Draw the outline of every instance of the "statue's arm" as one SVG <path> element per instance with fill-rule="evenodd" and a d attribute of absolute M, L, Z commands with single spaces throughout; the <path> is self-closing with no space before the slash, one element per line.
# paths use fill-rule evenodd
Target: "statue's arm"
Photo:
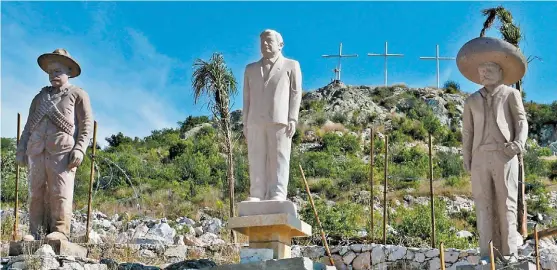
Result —
<path fill-rule="evenodd" d="M 514 121 L 515 131 L 515 136 L 514 141 L 520 149 L 521 153 L 524 149 L 528 135 L 528 125 L 526 112 L 523 104 L 520 91 L 514 89 L 509 97 L 510 109 Z"/>
<path fill-rule="evenodd" d="M 464 105 L 463 115 L 462 140 L 463 145 L 462 149 L 464 166 L 468 171 L 470 168 L 472 156 L 471 157 L 473 144 L 474 129 L 472 113 L 469 102 L 471 100 L 467 100 Z"/>
<path fill-rule="evenodd" d="M 17 149 L 16 152 L 20 154 L 20 155 L 24 153 L 25 153 L 27 146 L 28 141 L 31 133 L 30 128 L 31 121 L 30 120 L 34 113 L 37 105 L 40 94 L 39 92 L 33 99 L 29 108 L 29 112 L 26 123 L 23 130 L 21 135 L 19 144 L 16 149 Z"/>
<path fill-rule="evenodd" d="M 244 72 L 243 93 L 243 103 L 242 118 L 244 129 L 245 130 L 247 126 L 248 117 L 249 113 L 250 101 L 250 92 L 248 72 L 248 67 L 247 65 Z"/>
<path fill-rule="evenodd" d="M 75 113 L 76 113 L 78 133 L 74 147 L 74 150 L 79 150 L 85 155 L 92 134 L 93 126 L 93 121 L 92 108 L 90 103 L 90 99 L 88 95 L 85 91 L 79 91 L 78 97 L 77 97 L 75 105 Z"/>
<path fill-rule="evenodd" d="M 299 111 L 301 103 L 302 95 L 302 75 L 300 65 L 298 61 L 294 61 L 294 68 L 291 74 L 290 87 L 290 96 L 289 107 L 288 120 L 297 122 L 298 120 Z"/>

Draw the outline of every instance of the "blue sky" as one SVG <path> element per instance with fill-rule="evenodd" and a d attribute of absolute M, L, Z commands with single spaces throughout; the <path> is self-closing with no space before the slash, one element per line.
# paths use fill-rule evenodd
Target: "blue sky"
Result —
<path fill-rule="evenodd" d="M 383 53 L 385 40 L 389 42 L 389 53 L 403 53 L 403 58 L 389 58 L 389 84 L 403 82 L 412 87 L 436 86 L 435 60 L 420 60 L 419 56 L 434 56 L 436 43 L 440 45 L 440 56 L 455 56 L 464 43 L 478 36 L 485 18 L 480 10 L 501 4 L 512 12 L 515 22 L 519 24 L 524 34 L 521 48 L 526 56 L 535 55 L 543 58 L 543 62 L 532 61 L 523 82 L 528 100 L 545 103 L 557 100 L 557 2 L 551 2 L 73 2 L 1 2 L 1 72 L 2 136 L 14 137 L 16 132 L 16 114 L 20 111 L 24 125 L 32 97 L 48 82 L 48 76 L 37 66 L 36 57 L 59 47 L 66 48 L 82 65 L 82 75 L 71 82 L 84 88 L 90 95 L 95 117 L 99 124 L 99 141 L 105 145 L 104 138 L 120 131 L 129 136 L 147 136 L 151 130 L 174 126 L 189 115 L 208 114 L 203 104 L 194 104 L 191 89 L 192 64 L 196 58 L 209 59 L 213 52 L 220 51 L 238 79 L 239 93 L 234 100 L 234 109 L 241 108 L 242 75 L 245 65 L 259 59 L 258 34 L 266 28 L 275 29 L 283 35 L 285 43 L 284 55 L 301 62 L 304 92 L 324 86 L 331 81 L 337 60 L 322 58 L 322 54 L 337 54 L 339 43 L 343 42 L 343 53 L 358 54 L 358 58 L 343 59 L 342 80 L 348 85 L 383 85 L 383 58 L 368 57 L 366 53 Z M 458 71 L 455 61 L 441 61 L 441 84 L 449 79 L 457 81 L 463 90 L 470 92 L 477 90 L 479 86 L 467 81 Z M 495 29 L 488 32 L 487 36 L 500 37 Z"/>

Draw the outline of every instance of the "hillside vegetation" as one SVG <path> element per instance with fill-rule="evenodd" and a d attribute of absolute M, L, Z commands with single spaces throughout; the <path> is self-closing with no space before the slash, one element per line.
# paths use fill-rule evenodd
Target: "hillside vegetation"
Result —
<path fill-rule="evenodd" d="M 389 225 L 396 234 L 391 234 L 388 242 L 419 246 L 428 244 L 430 231 L 428 204 L 409 208 L 403 202 L 429 195 L 429 178 L 428 135 L 433 134 L 433 179 L 437 198 L 460 196 L 465 198 L 470 196 L 469 176 L 463 171 L 460 152 L 461 138 L 461 115 L 466 95 L 451 85 L 443 89 L 413 89 L 402 85 L 387 87 L 330 85 L 304 94 L 300 114 L 300 121 L 294 139 L 290 168 L 289 198 L 301 206 L 300 212 L 304 220 L 315 226 L 313 214 L 307 200 L 298 164 L 302 165 L 327 233 L 340 238 L 358 238 L 369 234 L 370 174 L 370 150 L 372 143 L 375 151 L 373 171 L 374 179 L 375 225 L 381 223 L 385 157 L 384 135 L 388 135 L 389 143 L 387 190 L 390 207 Z M 190 116 L 175 127 L 152 131 L 151 135 L 143 138 L 132 138 L 121 132 L 105 139 L 110 145 L 104 149 L 97 148 L 93 208 L 109 215 L 127 213 L 131 218 L 141 216 L 176 218 L 184 216 L 196 217 L 200 208 L 224 220 L 228 219 L 228 185 L 226 181 L 227 164 L 223 141 L 215 123 L 208 116 Z M 552 155 L 551 149 L 537 145 L 541 138 L 552 138 L 548 127 L 555 127 L 557 102 L 552 105 L 526 103 L 531 129 L 527 152 L 525 156 L 529 214 L 540 213 L 552 218 L 554 209 L 550 207 L 548 192 L 552 190 L 557 174 L 557 162 L 541 158 Z M 448 247 L 466 247 L 474 245 L 475 241 L 454 237 L 456 231 L 465 230 L 475 233 L 475 215 L 473 211 L 465 210 L 448 213 L 445 200 L 438 200 L 436 209 L 438 241 L 444 241 Z M 246 144 L 241 131 L 241 111 L 232 112 L 235 173 L 235 202 L 243 200 L 248 196 L 249 182 Z M 14 204 L 14 164 L 15 138 L 2 138 L 2 191 L 1 200 L 5 208 Z M 91 159 L 87 158 L 78 169 L 75 187 L 75 209 L 86 209 Z M 27 208 L 26 170 L 22 170 L 19 196 L 22 207 Z M 373 234 L 378 239 L 381 234 L 381 225 L 376 225 Z M 370 143 L 370 126 L 376 133 L 374 141 Z"/>

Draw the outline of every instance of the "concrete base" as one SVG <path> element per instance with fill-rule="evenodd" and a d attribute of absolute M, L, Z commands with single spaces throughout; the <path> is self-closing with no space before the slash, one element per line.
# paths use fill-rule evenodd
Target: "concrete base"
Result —
<path fill-rule="evenodd" d="M 287 270 L 334 270 L 337 268 L 333 266 L 327 266 L 321 263 L 311 261 L 308 257 L 298 257 L 294 258 L 275 260 L 271 260 L 259 262 L 255 262 L 244 264 L 237 264 L 223 265 L 210 268 L 205 268 L 203 269 L 220 270 Z"/>
<path fill-rule="evenodd" d="M 9 251 L 9 256 L 28 255 L 34 254 L 43 244 L 49 244 L 53 249 L 56 255 L 72 256 L 86 258 L 88 254 L 88 249 L 77 244 L 70 242 L 61 240 L 45 241 L 37 240 L 35 241 L 14 241 L 10 242 Z"/>
<path fill-rule="evenodd" d="M 495 269 L 499 269 L 518 270 L 536 270 L 536 265 L 530 262 L 526 261 L 522 262 L 514 263 L 507 265 L 496 264 Z M 485 264 L 487 265 L 469 266 L 456 266 L 456 270 L 490 270 L 491 268 L 490 264 Z"/>
<path fill-rule="evenodd" d="M 248 263 L 264 261 L 273 259 L 273 253 L 274 253 L 273 249 L 268 249 L 270 248 L 264 249 L 244 248 L 240 248 L 240 262 L 241 264 Z"/>
<path fill-rule="evenodd" d="M 249 247 L 257 249 L 273 249 L 273 259 L 280 259 L 291 258 L 291 240 L 295 237 L 306 237 L 312 234 L 311 226 L 290 214 L 282 213 L 284 214 L 259 215 L 239 217 L 234 217 L 228 220 L 227 228 L 234 230 L 249 237 Z"/>
<path fill-rule="evenodd" d="M 267 201 L 254 201 L 256 202 L 245 201 L 238 203 L 238 216 L 242 217 L 245 216 L 261 215 L 280 214 L 284 213 L 289 214 L 295 217 L 298 217 L 297 209 L 296 205 L 292 202 L 288 200 L 282 201 L 272 200 Z"/>

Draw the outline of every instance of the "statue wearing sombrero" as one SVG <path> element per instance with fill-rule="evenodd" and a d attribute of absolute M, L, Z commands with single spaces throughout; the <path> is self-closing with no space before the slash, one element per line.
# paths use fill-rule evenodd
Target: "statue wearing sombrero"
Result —
<path fill-rule="evenodd" d="M 520 80 L 525 74 L 527 61 L 518 48 L 503 40 L 487 37 L 480 37 L 467 42 L 460 50 L 457 56 L 457 65 L 461 73 L 468 79 L 484 87 L 469 96 L 464 105 L 462 134 L 463 140 L 463 160 L 465 169 L 471 173 L 471 182 L 477 217 L 477 229 L 479 233 L 481 257 L 488 257 L 490 239 L 496 249 L 495 253 L 507 260 L 513 258 L 512 254 L 517 255 L 517 246 L 520 242 L 517 230 L 517 207 L 519 168 L 517 155 L 523 151 L 528 134 L 528 123 L 520 92 L 516 89 L 508 86 Z"/>
<path fill-rule="evenodd" d="M 24 241 L 40 240 L 42 234 L 46 234 L 46 240 L 69 240 L 72 215 L 72 205 L 74 189 L 74 179 L 77 168 L 83 160 L 90 140 L 93 122 L 92 111 L 88 94 L 80 88 L 69 83 L 69 78 L 80 76 L 81 68 L 65 49 L 57 49 L 52 53 L 47 53 L 38 57 L 38 64 L 49 76 L 50 86 L 43 87 L 39 93 L 34 97 L 30 106 L 29 114 L 17 148 L 16 161 L 20 166 L 28 166 L 30 234 L 23 237 Z"/>

